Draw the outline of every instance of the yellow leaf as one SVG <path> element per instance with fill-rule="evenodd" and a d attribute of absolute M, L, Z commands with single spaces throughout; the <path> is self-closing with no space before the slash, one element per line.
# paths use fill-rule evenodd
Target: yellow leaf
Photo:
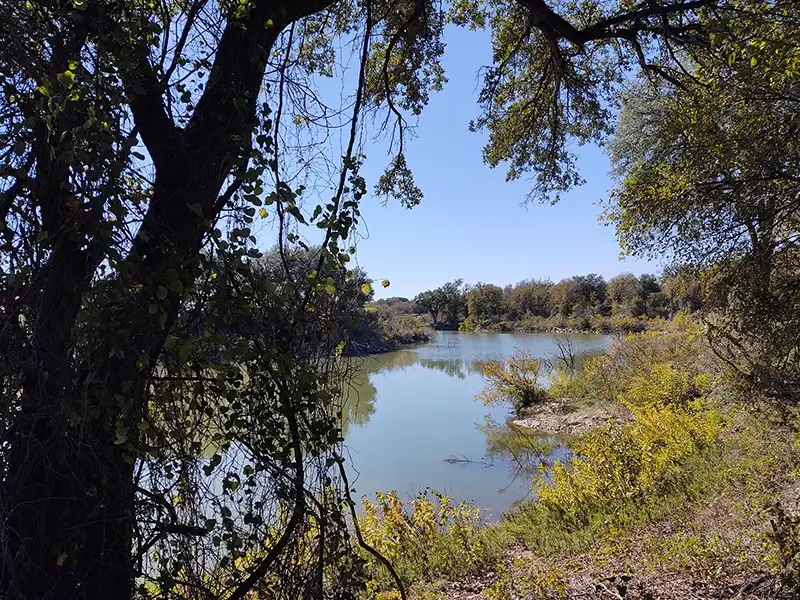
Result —
<path fill-rule="evenodd" d="M 56 565 L 59 567 L 63 566 L 65 562 L 67 557 L 67 553 L 62 553 L 60 554 L 59 554 L 56 561 Z"/>
<path fill-rule="evenodd" d="M 259 216 L 263 219 L 267 217 L 267 213 L 268 214 L 266 209 L 262 207 L 262 208 L 259 209 Z"/>
<path fill-rule="evenodd" d="M 382 287 L 386 288 L 390 286 L 390 282 L 388 279 L 384 279 L 381 283 Z"/>
<path fill-rule="evenodd" d="M 371 293 L 372 289 L 371 285 L 369 283 L 365 283 L 361 286 L 361 290 L 364 295 L 368 295 Z"/>

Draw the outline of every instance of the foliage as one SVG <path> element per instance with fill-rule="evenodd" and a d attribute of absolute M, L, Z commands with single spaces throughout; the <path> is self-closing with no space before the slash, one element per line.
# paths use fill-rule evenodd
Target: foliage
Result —
<path fill-rule="evenodd" d="M 251 554 L 259 561 L 248 573 L 232 572 L 222 583 L 230 600 L 242 600 L 279 574 L 283 595 L 322 596 L 324 562 L 349 550 L 339 496 L 346 492 L 329 470 L 340 462 L 340 433 L 330 412 L 348 375 L 335 355 L 345 341 L 336 320 L 341 301 L 353 300 L 335 284 L 355 252 L 351 239 L 369 183 L 361 175 L 365 117 L 374 116 L 391 139 L 389 164 L 373 189 L 412 207 L 422 198 L 403 150 L 408 116 L 417 116 L 443 81 L 444 24 L 490 28 L 494 53 L 479 98 L 483 110 L 472 126 L 490 132 L 484 158 L 489 165 L 509 164 L 509 178 L 533 174 L 533 194 L 543 199 L 580 182 L 569 145 L 601 139 L 612 124 L 617 90 L 635 65 L 662 81 L 684 77 L 684 58 L 719 57 L 738 66 L 774 53 L 778 68 L 757 70 L 760 90 L 791 83 L 797 70 L 791 1 L 703 0 L 641 6 L 623 2 L 474 2 L 307 0 L 293 2 L 41 1 L 0 4 L 0 186 L 0 330 L 2 410 L 0 417 L 0 547 L 3 553 L 0 594 L 9 598 L 132 598 L 135 572 L 167 595 L 177 582 L 202 594 L 217 565 Z M 280 273 L 266 276 L 255 271 L 257 218 L 275 225 Z M 341 75 L 353 85 L 347 106 L 327 107 L 316 84 L 352 63 L 355 71 Z M 461 282 L 452 282 L 446 304 L 430 303 L 432 318 L 454 328 L 463 311 Z M 319 234 L 323 242 L 313 270 L 299 273 L 286 260 Z M 327 525 L 312 555 L 320 564 L 298 561 L 311 520 Z M 561 288 L 559 312 L 586 308 L 575 281 Z M 325 156 L 331 130 L 345 132 L 341 146 Z M 259 553 L 277 530 L 282 533 L 262 558 Z M 778 322 L 793 323 L 785 309 Z"/>
<path fill-rule="evenodd" d="M 395 350 L 404 345 L 423 343 L 429 341 L 434 333 L 423 316 L 369 306 L 358 322 L 350 331 L 347 345 L 344 350 L 344 355 L 356 355 L 377 353 Z"/>
<path fill-rule="evenodd" d="M 504 563 L 498 563 L 496 570 L 496 578 L 481 594 L 481 598 L 485 600 L 515 600 L 521 598 L 531 598 L 537 600 L 559 600 L 567 598 L 567 581 L 565 575 L 556 567 L 539 567 L 533 561 L 520 558 L 514 560 L 509 567 Z"/>
<path fill-rule="evenodd" d="M 727 392 L 729 383 L 703 335 L 703 327 L 684 319 L 674 323 L 670 331 L 632 335 L 615 342 L 607 354 L 588 359 L 572 376 L 564 370 L 552 380 L 548 391 L 553 397 L 620 403 L 628 413 L 628 421 L 602 427 L 568 441 L 573 457 L 555 465 L 541 462 L 535 484 L 538 496 L 506 514 L 495 528 L 497 536 L 518 540 L 539 553 L 582 550 L 605 539 L 610 547 L 618 547 L 620 532 L 630 532 L 631 539 L 645 526 L 691 506 L 704 507 L 710 495 L 733 506 L 747 505 L 752 512 L 747 525 L 766 544 L 761 563 L 766 568 L 771 559 L 763 511 L 780 496 L 797 456 L 791 433 L 780 426 L 775 413 L 755 413 L 733 406 Z M 697 565 L 706 564 L 677 538 L 662 548 L 659 560 L 694 560 Z M 708 560 L 734 560 L 720 544 L 711 539 L 703 542 Z M 660 541 L 661 530 L 653 534 L 653 545 Z M 745 540 L 735 547 L 743 548 L 753 542 Z"/>
<path fill-rule="evenodd" d="M 606 282 L 603 277 L 595 274 L 567 278 L 555 284 L 547 280 L 523 281 L 515 285 L 502 288 L 493 284 L 479 283 L 464 287 L 463 298 L 454 301 L 459 309 L 449 309 L 451 321 L 439 324 L 447 303 L 444 289 L 448 286 L 420 293 L 410 308 L 423 307 L 430 312 L 435 326 L 453 327 L 452 315 L 465 316 L 458 326 L 461 331 L 547 331 L 560 330 L 591 331 L 600 333 L 619 332 L 633 332 L 662 327 L 662 320 L 672 318 L 681 311 L 689 313 L 697 312 L 704 303 L 698 276 L 693 276 L 685 270 L 666 271 L 661 278 L 648 273 L 637 277 L 631 274 L 623 274 Z"/>
<path fill-rule="evenodd" d="M 434 328 L 442 328 L 456 329 L 465 307 L 463 282 L 460 278 L 438 288 L 422 292 L 415 297 L 414 302 L 428 311 L 432 319 Z"/>
<path fill-rule="evenodd" d="M 467 309 L 468 315 L 475 320 L 480 322 L 495 321 L 500 319 L 506 312 L 505 300 L 503 290 L 497 286 L 479 283 L 469 289 L 466 295 Z"/>
<path fill-rule="evenodd" d="M 738 373 L 749 395 L 764 394 L 793 404 L 800 389 L 800 362 L 796 348 L 800 323 L 793 308 L 800 302 L 798 228 L 798 131 L 796 120 L 800 82 L 796 70 L 799 25 L 797 4 L 780 4 L 781 17 L 771 20 L 765 13 L 738 21 L 731 31 L 713 35 L 705 60 L 695 58 L 690 68 L 695 85 L 641 79 L 628 92 L 611 152 L 619 178 L 607 212 L 625 252 L 648 256 L 669 254 L 676 260 L 704 271 L 705 315 L 715 348 Z M 668 292 L 690 295 L 696 305 L 699 293 L 684 288 Z M 732 41 L 746 31 L 749 42 Z"/>
<path fill-rule="evenodd" d="M 375 503 L 363 498 L 363 514 L 359 519 L 363 537 L 369 545 L 389 559 L 406 586 L 428 582 L 444 577 L 455 580 L 477 572 L 495 559 L 494 549 L 486 543 L 482 534 L 480 512 L 464 502 L 454 506 L 450 498 L 434 491 L 421 493 L 410 501 L 410 511 L 394 492 L 385 493 L 378 490 Z M 365 554 L 372 572 L 372 580 L 368 585 L 368 590 L 375 592 L 392 590 L 395 585 L 384 565 L 369 555 Z"/>
<path fill-rule="evenodd" d="M 618 428 L 612 427 L 589 432 L 572 445 L 574 455 L 568 464 L 557 462 L 549 475 L 550 482 L 543 480 L 535 485 L 541 510 L 558 514 L 563 521 L 577 526 L 588 524 L 590 516 L 598 511 L 598 507 L 609 507 L 615 504 L 635 501 L 649 495 L 663 495 L 672 482 L 671 478 L 687 458 L 712 444 L 721 432 L 719 416 L 715 411 L 701 408 L 687 409 L 668 406 L 650 406 L 632 409 L 634 422 Z"/>
<path fill-rule="evenodd" d="M 483 374 L 487 382 L 485 388 L 476 398 L 488 405 L 500 402 L 510 401 L 515 411 L 543 402 L 547 396 L 546 391 L 538 381 L 541 365 L 540 361 L 532 358 L 528 353 L 518 353 L 504 362 L 488 361 L 483 362 Z"/>
<path fill-rule="evenodd" d="M 704 330 L 696 321 L 685 318 L 675 320 L 662 330 L 631 334 L 619 340 L 615 340 L 606 354 L 588 358 L 579 370 L 569 378 L 560 377 L 554 381 L 553 394 L 559 397 L 568 397 L 570 393 L 599 400 L 614 402 L 624 393 L 628 401 L 638 404 L 660 397 L 665 402 L 683 402 L 708 392 L 709 381 L 720 369 L 712 357 L 704 337 Z M 650 385 L 667 386 L 666 390 L 650 389 Z"/>

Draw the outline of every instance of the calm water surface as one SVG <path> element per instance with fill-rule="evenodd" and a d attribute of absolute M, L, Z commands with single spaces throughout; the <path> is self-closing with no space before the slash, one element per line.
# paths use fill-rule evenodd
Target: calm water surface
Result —
<path fill-rule="evenodd" d="M 515 502 L 524 498 L 530 492 L 530 476 L 520 471 L 520 465 L 507 452 L 497 451 L 485 426 L 488 420 L 497 424 L 489 431 L 503 431 L 509 414 L 507 407 L 486 407 L 474 397 L 485 387 L 480 364 L 484 360 L 503 360 L 518 351 L 526 351 L 536 358 L 551 358 L 558 352 L 551 334 L 509 334 L 439 332 L 431 343 L 412 349 L 359 359 L 359 372 L 349 392 L 344 413 L 345 443 L 350 453 L 353 484 L 358 494 L 373 497 L 376 490 L 395 490 L 403 499 L 429 487 L 448 494 L 456 501 L 465 500 L 482 509 L 488 519 L 495 519 Z M 611 337 L 599 335 L 570 335 L 575 352 L 584 355 L 602 352 L 610 345 Z"/>

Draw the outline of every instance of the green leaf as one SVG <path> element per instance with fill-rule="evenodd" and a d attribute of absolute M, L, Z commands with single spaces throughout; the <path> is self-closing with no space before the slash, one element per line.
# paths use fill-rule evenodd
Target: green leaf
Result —
<path fill-rule="evenodd" d="M 159 300 L 163 300 L 167 298 L 168 293 L 167 289 L 163 286 L 158 286 L 156 291 L 156 295 Z"/>
<path fill-rule="evenodd" d="M 37 91 L 43 95 L 44 96 L 48 96 L 48 98 L 50 94 L 49 89 L 45 84 L 42 84 L 37 87 Z"/>
<path fill-rule="evenodd" d="M 130 429 L 129 427 L 117 427 L 115 441 L 114 440 L 115 445 L 122 445 L 127 441 L 128 437 L 128 433 Z"/>
<path fill-rule="evenodd" d="M 74 73 L 70 70 L 66 70 L 66 71 L 57 75 L 57 80 L 64 88 L 69 89 L 74 85 L 75 77 Z"/>
<path fill-rule="evenodd" d="M 155 314 L 158 312 L 159 308 L 158 304 L 154 303 L 150 303 L 152 304 L 149 304 L 148 309 L 149 314 Z"/>

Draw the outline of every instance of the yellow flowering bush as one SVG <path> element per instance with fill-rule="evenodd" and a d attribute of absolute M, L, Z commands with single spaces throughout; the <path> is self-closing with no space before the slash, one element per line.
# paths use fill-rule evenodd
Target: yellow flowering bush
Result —
<path fill-rule="evenodd" d="M 419 494 L 407 506 L 393 490 L 387 493 L 378 491 L 375 502 L 363 498 L 363 513 L 359 519 L 362 535 L 367 543 L 389 560 L 406 585 L 432 580 L 445 576 L 454 580 L 479 568 L 492 559 L 493 553 L 484 543 L 481 530 L 482 522 L 479 510 L 465 503 L 453 504 L 450 498 L 434 491 Z M 394 583 L 385 567 L 370 555 L 364 554 L 373 571 L 373 579 L 369 585 L 373 597 L 387 597 L 382 595 L 394 588 Z"/>
<path fill-rule="evenodd" d="M 586 359 L 581 368 L 573 372 L 557 372 L 551 379 L 548 391 L 552 397 L 574 399 L 582 398 L 593 401 L 618 401 L 620 394 L 629 393 L 626 401 L 641 404 L 652 402 L 684 404 L 692 398 L 707 395 L 712 386 L 714 361 L 710 356 L 699 325 L 690 320 L 683 319 L 666 331 L 651 331 L 627 335 L 623 339 L 615 341 L 606 354 Z"/>
<path fill-rule="evenodd" d="M 622 402 L 628 406 L 665 406 L 670 405 L 685 406 L 693 399 L 707 395 L 711 391 L 712 379 L 710 373 L 695 373 L 677 368 L 674 364 L 667 362 L 649 365 L 640 372 L 632 376 L 627 386 L 627 390 L 621 395 Z"/>
<path fill-rule="evenodd" d="M 683 460 L 713 443 L 722 431 L 722 422 L 717 412 L 704 407 L 701 401 L 696 401 L 690 406 L 684 407 L 651 404 L 643 406 L 629 405 L 635 420 L 623 426 L 610 426 L 589 432 L 573 444 L 574 455 L 570 463 L 556 462 L 547 479 L 545 472 L 534 484 L 540 506 L 554 512 L 567 521 L 576 524 L 586 523 L 590 514 L 600 506 L 606 506 L 664 492 L 673 469 L 679 468 Z"/>

